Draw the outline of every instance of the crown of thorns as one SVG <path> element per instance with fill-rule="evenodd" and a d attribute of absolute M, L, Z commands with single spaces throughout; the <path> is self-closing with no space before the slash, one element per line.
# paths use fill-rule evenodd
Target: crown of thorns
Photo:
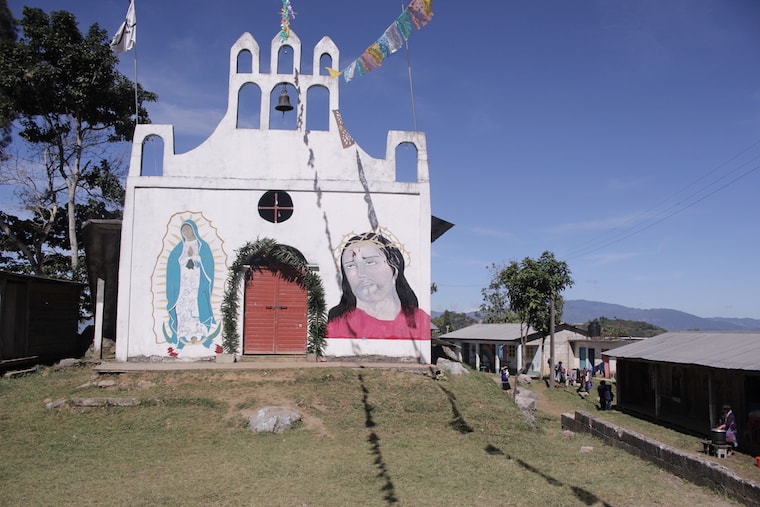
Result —
<path fill-rule="evenodd" d="M 409 266 L 411 262 L 411 257 L 409 252 L 393 233 L 385 227 L 379 227 L 375 230 L 361 233 L 351 232 L 344 235 L 341 241 L 334 250 L 334 257 L 338 265 L 340 265 L 342 253 L 346 247 L 352 244 L 363 242 L 370 243 L 381 249 L 392 247 L 397 249 L 402 255 L 404 259 L 405 266 Z M 377 238 L 382 237 L 389 242 L 387 244 Z"/>

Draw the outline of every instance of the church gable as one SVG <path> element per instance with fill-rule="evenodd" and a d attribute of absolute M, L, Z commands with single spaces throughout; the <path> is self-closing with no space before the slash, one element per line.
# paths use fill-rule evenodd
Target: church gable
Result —
<path fill-rule="evenodd" d="M 382 355 L 430 362 L 430 261 L 431 216 L 426 144 L 424 133 L 389 131 L 384 159 L 373 158 L 359 147 L 342 121 L 339 104 L 339 78 L 300 73 L 301 42 L 292 31 L 286 40 L 278 35 L 270 42 L 270 72 L 260 72 L 262 51 L 252 35 L 245 33 L 231 46 L 227 112 L 207 140 L 187 153 L 174 154 L 174 130 L 172 125 L 138 125 L 135 132 L 127 188 L 122 235 L 117 332 L 117 360 L 144 358 L 208 359 L 223 351 L 222 312 L 225 286 L 237 250 L 260 238 L 270 238 L 301 253 L 309 270 L 320 277 L 330 315 L 322 352 L 328 356 Z M 238 290 L 243 295 L 237 317 L 241 333 L 276 333 L 263 339 L 243 336 L 241 343 L 257 343 L 248 350 L 287 350 L 292 354 L 295 343 L 307 343 L 307 327 L 301 318 L 275 317 L 288 314 L 280 303 L 258 302 L 249 283 L 241 281 Z M 396 148 L 408 142 L 417 152 L 416 180 L 397 181 Z M 162 140 L 160 175 L 148 174 L 142 164 L 147 139 Z M 326 36 L 313 49 L 314 70 L 325 58 L 337 64 L 340 51 Z M 312 93 L 327 94 L 328 110 L 313 110 L 308 106 Z M 294 129 L 286 129 L 277 125 L 284 115 L 295 115 Z M 310 115 L 322 119 L 323 130 L 307 130 Z M 257 118 L 241 118 L 243 101 L 259 114 Z M 269 328 L 245 320 L 274 318 Z M 241 344 L 235 353 L 247 354 Z M 283 345 L 276 344 L 281 329 Z M 281 63 L 286 49 L 290 59 Z"/>

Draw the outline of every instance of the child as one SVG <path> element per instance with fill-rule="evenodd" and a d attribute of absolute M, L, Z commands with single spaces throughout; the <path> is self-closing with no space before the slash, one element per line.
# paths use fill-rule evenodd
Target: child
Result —
<path fill-rule="evenodd" d="M 509 380 L 509 373 L 508 368 L 509 367 L 505 366 L 501 368 L 501 373 L 502 389 L 505 390 L 510 390 L 511 388 Z"/>

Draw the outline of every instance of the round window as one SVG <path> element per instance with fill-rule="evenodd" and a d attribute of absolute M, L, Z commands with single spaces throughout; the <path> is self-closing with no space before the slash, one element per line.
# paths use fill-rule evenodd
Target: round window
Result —
<path fill-rule="evenodd" d="M 266 191 L 259 201 L 258 206 L 259 215 L 265 220 L 272 223 L 278 223 L 286 221 L 292 216 L 294 208 L 292 200 L 287 192 L 279 190 Z"/>

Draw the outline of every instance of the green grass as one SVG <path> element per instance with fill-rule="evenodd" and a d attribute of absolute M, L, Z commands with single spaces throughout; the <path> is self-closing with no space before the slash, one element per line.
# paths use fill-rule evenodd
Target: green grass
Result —
<path fill-rule="evenodd" d="M 563 435 L 557 416 L 540 411 L 532 428 L 489 375 L 473 374 L 437 381 L 422 374 L 387 370 L 333 368 L 298 370 L 213 372 L 143 372 L 113 377 L 117 385 L 106 389 L 82 385 L 98 380 L 91 370 L 84 368 L 0 380 L 0 486 L 0 505 L 97 505 L 136 506 L 175 505 L 337 506 L 550 505 L 731 505 L 724 498 L 685 482 L 586 435 Z M 283 434 L 255 434 L 248 429 L 244 413 L 271 404 L 295 406 L 304 416 L 303 422 Z M 45 410 L 45 400 L 89 396 L 138 396 L 141 406 Z M 593 454 L 580 454 L 581 446 L 594 446 Z M 546 393 L 561 400 L 566 394 Z"/>

